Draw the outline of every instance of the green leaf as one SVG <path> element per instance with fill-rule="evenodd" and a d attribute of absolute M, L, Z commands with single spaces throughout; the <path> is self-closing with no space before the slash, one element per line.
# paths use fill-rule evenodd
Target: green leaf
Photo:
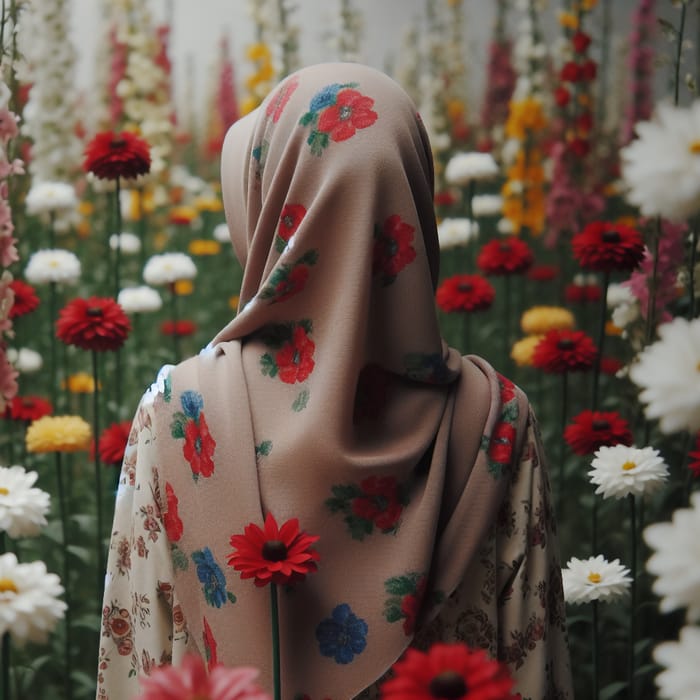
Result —
<path fill-rule="evenodd" d="M 275 248 L 280 254 L 284 252 L 285 249 L 287 244 L 285 240 L 280 236 L 276 234 L 275 241 Z"/>
<path fill-rule="evenodd" d="M 185 438 L 185 428 L 187 421 L 187 419 L 183 412 L 177 412 L 173 415 L 173 419 L 170 425 L 171 436 L 176 439 L 181 439 Z"/>
<path fill-rule="evenodd" d="M 312 111 L 309 111 L 302 116 L 298 124 L 305 127 L 315 121 L 316 117 L 316 113 Z"/>
<path fill-rule="evenodd" d="M 317 263 L 319 255 L 318 250 L 314 249 L 311 249 L 295 262 L 296 265 L 301 264 L 314 265 Z"/>
<path fill-rule="evenodd" d="M 266 353 L 261 356 L 260 361 L 262 374 L 266 376 L 274 377 L 277 375 L 278 369 L 273 357 L 268 353 Z"/>
<path fill-rule="evenodd" d="M 657 17 L 657 21 L 663 34 L 664 34 L 665 38 L 672 41 L 677 37 L 678 31 L 675 26 L 665 19 Z"/>
<path fill-rule="evenodd" d="M 264 440 L 259 445 L 255 446 L 256 457 L 267 456 L 269 455 L 272 449 L 272 441 L 268 440 Z"/>
<path fill-rule="evenodd" d="M 75 545 L 68 545 L 66 548 L 69 554 L 73 555 L 75 557 L 82 563 L 88 565 L 91 561 L 91 551 L 86 547 Z"/>
<path fill-rule="evenodd" d="M 625 682 L 618 681 L 610 684 L 601 689 L 599 696 L 599 700 L 609 700 L 614 697 L 618 695 L 621 691 L 627 688 L 627 683 Z"/>
<path fill-rule="evenodd" d="M 173 562 L 175 569 L 183 570 L 184 571 L 188 569 L 189 563 L 187 558 L 184 553 L 177 545 L 173 544 L 171 554 Z"/>
<path fill-rule="evenodd" d="M 227 591 L 227 597 L 228 599 L 232 604 L 236 603 L 237 599 L 235 595 L 230 591 Z"/>
<path fill-rule="evenodd" d="M 303 390 L 297 397 L 293 403 L 292 408 L 295 412 L 299 412 L 306 408 L 310 395 L 308 390 Z"/>
<path fill-rule="evenodd" d="M 346 485 L 334 485 L 331 490 L 335 497 L 344 502 L 352 499 L 361 495 L 361 491 L 356 484 L 348 484 Z"/>
<path fill-rule="evenodd" d="M 400 602 L 395 599 L 390 599 L 387 603 L 384 611 L 384 615 L 387 621 L 391 623 L 397 622 L 401 620 L 403 616 L 400 606 Z"/>
<path fill-rule="evenodd" d="M 302 327 L 307 334 L 311 334 L 313 330 L 313 323 L 311 319 L 303 319 L 297 324 L 301 327 Z"/>
<path fill-rule="evenodd" d="M 354 516 L 346 516 L 345 521 L 349 527 L 352 538 L 361 541 L 363 540 L 365 536 L 371 534 L 373 530 L 373 524 L 371 521 L 362 519 Z"/>
<path fill-rule="evenodd" d="M 329 510 L 334 513 L 345 510 L 346 502 L 342 500 L 335 498 L 328 498 L 324 503 Z"/>
<path fill-rule="evenodd" d="M 326 133 L 313 130 L 309 136 L 308 142 L 311 148 L 312 153 L 317 156 L 322 156 L 324 149 L 328 146 L 329 140 L 329 135 Z"/>
<path fill-rule="evenodd" d="M 409 574 L 393 577 L 385 581 L 385 589 L 387 593 L 402 596 L 407 595 L 415 592 L 418 579 L 420 578 L 419 574 L 413 573 Z"/>

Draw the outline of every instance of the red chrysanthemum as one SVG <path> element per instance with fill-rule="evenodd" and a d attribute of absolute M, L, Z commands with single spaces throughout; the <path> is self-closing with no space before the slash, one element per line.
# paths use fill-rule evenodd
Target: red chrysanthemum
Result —
<path fill-rule="evenodd" d="M 397 274 L 416 258 L 416 252 L 412 244 L 415 230 L 413 226 L 402 220 L 399 215 L 391 215 L 386 220 L 382 228 L 376 227 L 373 254 L 373 275 L 383 275 L 385 282 L 393 281 Z"/>
<path fill-rule="evenodd" d="M 534 366 L 548 373 L 560 374 L 568 372 L 589 370 L 593 367 L 597 355 L 597 351 L 594 341 L 582 331 L 576 331 L 563 329 L 548 331 L 534 348 L 532 360 Z"/>
<path fill-rule="evenodd" d="M 578 30 L 571 38 L 572 45 L 576 53 L 584 53 L 590 45 L 591 41 L 591 37 L 587 34 Z"/>
<path fill-rule="evenodd" d="M 178 512 L 178 499 L 170 483 L 166 482 L 165 486 L 167 506 L 167 511 L 163 512 L 162 518 L 166 533 L 170 542 L 176 542 L 182 537 L 183 531 L 183 524 Z"/>
<path fill-rule="evenodd" d="M 477 259 L 477 265 L 486 275 L 506 275 L 524 273 L 533 263 L 534 258 L 531 250 L 525 242 L 514 236 L 493 240 L 483 245 Z"/>
<path fill-rule="evenodd" d="M 13 319 L 22 316 L 31 312 L 37 308 L 40 302 L 34 288 L 21 280 L 15 279 L 9 285 L 14 293 L 14 300 L 9 312 L 9 318 Z"/>
<path fill-rule="evenodd" d="M 86 299 L 82 298 L 74 299 L 61 309 L 56 325 L 56 334 L 58 338 L 68 345 L 72 345 L 88 350 L 102 351 L 115 350 L 121 347 L 127 338 L 131 328 L 130 321 L 119 304 L 110 298 L 91 297 Z"/>
<path fill-rule="evenodd" d="M 627 421 L 617 412 L 603 412 L 587 410 L 578 414 L 565 429 L 564 436 L 566 442 L 575 454 L 586 455 L 592 454 L 602 446 L 612 446 L 620 444 L 627 446 L 632 445 L 633 437 Z"/>
<path fill-rule="evenodd" d="M 560 107 L 565 107 L 569 103 L 571 96 L 569 91 L 563 86 L 558 86 L 554 92 L 554 96 L 556 104 Z"/>
<path fill-rule="evenodd" d="M 318 130 L 329 134 L 331 140 L 338 142 L 346 140 L 352 137 L 358 129 L 364 129 L 374 124 L 377 119 L 377 113 L 371 109 L 374 104 L 374 100 L 351 88 L 347 88 L 338 92 L 335 104 L 328 107 L 322 112 L 318 120 Z"/>
<path fill-rule="evenodd" d="M 439 308 L 448 313 L 462 311 L 467 312 L 485 310 L 491 306 L 495 297 L 495 291 L 492 285 L 484 278 L 478 275 L 459 274 L 448 278 L 442 282 L 436 293 L 436 301 Z"/>
<path fill-rule="evenodd" d="M 560 79 L 563 81 L 576 83 L 581 79 L 581 70 L 578 64 L 573 61 L 568 61 L 562 66 L 560 73 Z"/>
<path fill-rule="evenodd" d="M 411 647 L 393 667 L 394 676 L 383 683 L 380 689 L 380 700 L 434 700 L 438 699 L 471 700 L 516 700 L 517 696 L 510 693 L 514 683 L 504 663 L 491 659 L 483 649 L 473 650 L 461 643 L 436 643 L 425 653 Z"/>
<path fill-rule="evenodd" d="M 277 234 L 286 242 L 293 236 L 300 224 L 306 213 L 305 207 L 300 204 L 286 204 L 283 208 L 280 217 Z"/>
<path fill-rule="evenodd" d="M 396 526 L 403 510 L 403 506 L 400 501 L 398 483 L 394 476 L 378 477 L 374 476 L 365 478 L 360 484 L 363 495 L 352 499 L 351 506 L 354 515 L 374 523 L 376 527 L 382 530 L 391 530 Z"/>
<path fill-rule="evenodd" d="M 452 206 L 458 201 L 458 197 L 452 191 L 448 190 L 443 190 L 445 191 L 436 192 L 434 198 L 434 202 L 436 206 Z"/>
<path fill-rule="evenodd" d="M 83 168 L 86 172 L 91 172 L 99 178 L 104 179 L 116 180 L 120 177 L 129 178 L 134 178 L 149 172 L 151 161 L 148 143 L 137 135 L 127 131 L 123 131 L 119 133 L 107 132 L 98 133 L 86 146 Z"/>
<path fill-rule="evenodd" d="M 613 357 L 602 357 L 600 361 L 600 369 L 601 373 L 608 375 L 615 375 L 623 368 L 624 364 L 621 360 Z"/>
<path fill-rule="evenodd" d="M 315 365 L 313 355 L 315 348 L 314 342 L 310 339 L 302 326 L 297 326 L 294 330 L 292 339 L 286 343 L 276 354 L 275 361 L 278 368 L 280 378 L 283 382 L 291 384 L 304 381 L 311 373 Z"/>
<path fill-rule="evenodd" d="M 190 465 L 193 474 L 209 477 L 213 474 L 215 465 L 213 459 L 216 443 L 209 430 L 204 414 L 200 412 L 198 421 L 190 420 L 185 424 L 185 442 L 183 446 L 183 455 Z"/>
<path fill-rule="evenodd" d="M 640 232 L 630 227 L 600 221 L 596 221 L 589 224 L 580 232 L 572 238 L 572 244 L 573 254 L 583 268 L 602 271 L 630 271 L 636 268 L 641 262 L 644 256 L 644 243 Z"/>
<path fill-rule="evenodd" d="M 5 417 L 13 420 L 30 422 L 52 413 L 53 409 L 52 404 L 47 400 L 38 396 L 14 396 L 9 402 L 5 410 Z"/>
<path fill-rule="evenodd" d="M 274 298 L 275 302 L 281 302 L 302 291 L 308 279 L 310 272 L 309 266 L 301 264 L 296 266 L 275 286 L 274 293 Z"/>
<path fill-rule="evenodd" d="M 595 284 L 568 284 L 565 289 L 565 298 L 568 303 L 586 303 L 599 301 L 602 293 L 599 285 Z"/>
<path fill-rule="evenodd" d="M 550 265 L 540 264 L 542 265 L 537 265 L 530 268 L 527 273 L 527 278 L 534 281 L 549 281 L 555 279 L 559 273 L 559 268 L 554 265 Z"/>
<path fill-rule="evenodd" d="M 243 535 L 233 535 L 229 541 L 234 550 L 228 559 L 228 564 L 241 573 L 241 579 L 254 578 L 255 585 L 261 587 L 271 583 L 286 585 L 303 580 L 306 575 L 317 570 L 316 563 L 321 556 L 311 547 L 320 538 L 300 531 L 298 519 L 293 518 L 279 526 L 272 514 L 268 513 L 263 529 L 252 523 L 246 526 Z"/>
<path fill-rule="evenodd" d="M 183 337 L 192 335 L 196 332 L 197 328 L 196 324 L 192 321 L 188 320 L 180 320 L 176 321 L 164 321 L 161 325 L 160 330 L 163 335 Z"/>
<path fill-rule="evenodd" d="M 100 459 L 103 463 L 111 465 L 121 465 L 124 457 L 124 453 L 128 442 L 131 426 L 130 421 L 120 421 L 122 422 L 113 423 L 104 429 L 99 437 L 98 448 Z"/>

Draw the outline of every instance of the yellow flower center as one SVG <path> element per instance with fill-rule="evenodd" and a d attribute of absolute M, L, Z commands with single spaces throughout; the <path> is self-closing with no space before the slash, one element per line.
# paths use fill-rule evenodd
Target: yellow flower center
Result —
<path fill-rule="evenodd" d="M 627 471 L 628 471 L 632 470 L 636 468 L 636 463 L 632 461 L 626 461 L 622 466 L 622 470 Z"/>
<path fill-rule="evenodd" d="M 11 592 L 18 593 L 18 590 L 13 580 L 9 578 L 4 577 L 0 577 L 0 593 Z"/>
<path fill-rule="evenodd" d="M 693 154 L 700 154 L 700 139 L 696 139 L 689 144 L 689 151 Z"/>
<path fill-rule="evenodd" d="M 9 490 L 8 489 L 4 487 L 0 487 L 0 495 L 7 495 L 9 494 Z"/>
<path fill-rule="evenodd" d="M 600 574 L 595 572 L 591 572 L 587 577 L 590 583 L 597 584 L 601 582 L 602 578 Z"/>

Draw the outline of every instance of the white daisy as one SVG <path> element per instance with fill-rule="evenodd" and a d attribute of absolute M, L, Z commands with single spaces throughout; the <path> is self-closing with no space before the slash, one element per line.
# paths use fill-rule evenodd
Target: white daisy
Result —
<path fill-rule="evenodd" d="M 693 432 L 700 429 L 700 318 L 689 321 L 679 317 L 659 327 L 659 340 L 645 348 L 628 373 L 632 381 L 641 388 L 640 399 L 645 405 L 646 418 L 659 419 L 662 432 L 671 433 L 686 430 Z"/>
<path fill-rule="evenodd" d="M 23 374 L 30 374 L 39 371 L 43 365 L 43 359 L 40 353 L 25 347 L 17 349 L 13 348 L 9 348 L 7 354 L 9 360 L 14 366 L 16 370 Z"/>
<path fill-rule="evenodd" d="M 25 277 L 31 284 L 39 284 L 52 282 L 73 284 L 78 281 L 81 273 L 81 264 L 76 255 L 69 251 L 62 249 L 43 249 L 32 254 L 25 269 Z"/>
<path fill-rule="evenodd" d="M 668 477 L 669 469 L 657 450 L 651 447 L 639 448 L 617 445 L 601 447 L 597 450 L 591 464 L 592 468 L 588 473 L 592 483 L 599 486 L 594 493 L 602 494 L 603 498 L 613 497 L 619 499 L 631 494 L 639 496 L 656 491 Z"/>
<path fill-rule="evenodd" d="M 29 537 L 38 535 L 41 527 L 47 524 L 45 516 L 50 506 L 50 498 L 48 493 L 33 486 L 38 477 L 37 471 L 27 472 L 23 467 L 15 465 L 8 468 L 0 466 L 0 531 L 6 531 L 11 538 Z"/>
<path fill-rule="evenodd" d="M 60 182 L 50 182 L 38 182 L 32 186 L 26 196 L 25 202 L 28 213 L 34 215 L 49 212 L 54 212 L 67 210 L 75 208 L 77 204 L 77 198 L 74 187 L 68 183 Z"/>
<path fill-rule="evenodd" d="M 665 668 L 655 679 L 660 692 L 660 696 L 669 700 L 697 700 L 700 696 L 700 676 L 697 671 L 698 663 L 700 656 L 700 627 L 686 626 L 680 630 L 680 637 L 678 642 L 666 642 L 659 645 L 654 649 L 654 660 Z"/>
<path fill-rule="evenodd" d="M 695 492 L 691 497 L 691 508 L 675 509 L 671 522 L 658 523 L 648 526 L 643 533 L 644 540 L 655 551 L 647 562 L 646 569 L 657 577 L 653 587 L 654 592 L 661 597 L 660 610 L 666 612 L 684 607 L 688 608 L 687 614 L 689 619 L 700 619 L 700 539 L 697 535 L 700 531 L 700 492 Z"/>
<path fill-rule="evenodd" d="M 153 255 L 147 262 L 144 268 L 143 277 L 147 284 L 152 285 L 160 285 L 173 283 L 180 280 L 189 279 L 193 279 L 197 275 L 197 270 L 194 262 L 189 256 L 183 253 L 176 252 Z"/>
<path fill-rule="evenodd" d="M 448 184 L 457 185 L 465 185 L 472 181 L 486 180 L 491 179 L 498 175 L 499 169 L 497 164 L 493 157 L 489 153 L 473 152 L 462 152 L 453 156 L 448 163 L 445 170 L 445 179 Z"/>
<path fill-rule="evenodd" d="M 636 302 L 636 298 L 628 286 L 618 283 L 611 283 L 608 287 L 606 299 L 607 305 L 608 308 L 613 309 L 623 304 L 631 304 Z M 597 279 L 594 275 L 594 279 L 593 283 L 597 283 Z"/>
<path fill-rule="evenodd" d="M 566 568 L 562 570 L 562 578 L 565 600 L 570 603 L 577 604 L 587 603 L 596 600 L 610 602 L 625 595 L 632 581 L 629 569 L 620 564 L 618 559 L 609 562 L 601 555 L 584 560 L 571 557 Z"/>
<path fill-rule="evenodd" d="M 456 247 L 466 245 L 478 236 L 479 230 L 478 223 L 465 218 L 445 218 L 438 226 L 438 236 L 440 249 L 445 250 Z"/>
<path fill-rule="evenodd" d="M 0 554 L 0 636 L 8 631 L 13 641 L 21 646 L 25 641 L 45 642 L 49 633 L 53 630 L 58 620 L 62 618 L 67 607 L 65 602 L 57 598 L 65 592 L 57 574 L 48 573 L 44 562 L 19 563 L 14 553 Z"/>
<path fill-rule="evenodd" d="M 129 232 L 122 232 L 120 235 L 112 234 L 109 239 L 110 249 L 115 250 L 119 247 L 122 253 L 129 254 L 135 254 L 139 252 L 141 248 L 141 242 L 138 236 Z"/>
<path fill-rule="evenodd" d="M 214 239 L 221 243 L 231 243 L 230 232 L 227 223 L 220 223 L 215 227 L 213 231 L 213 235 Z"/>
<path fill-rule="evenodd" d="M 503 199 L 500 195 L 488 194 L 477 195 L 472 198 L 472 212 L 475 217 L 493 216 L 501 214 L 503 203 Z"/>
<path fill-rule="evenodd" d="M 659 215 L 673 220 L 685 220 L 700 211 L 700 100 L 696 100 L 689 108 L 683 108 L 662 104 L 658 106 L 654 120 L 641 122 L 636 125 L 637 138 L 621 150 L 623 180 L 628 190 L 627 200 L 640 208 L 642 215 L 650 217 Z"/>
<path fill-rule="evenodd" d="M 146 285 L 125 288 L 120 291 L 118 297 L 118 302 L 122 307 L 125 313 L 146 313 L 158 311 L 162 306 L 162 300 L 158 291 Z"/>
<path fill-rule="evenodd" d="M 500 218 L 497 224 L 497 229 L 500 235 L 510 235 L 514 233 L 515 229 L 513 223 L 510 219 L 504 218 Z"/>

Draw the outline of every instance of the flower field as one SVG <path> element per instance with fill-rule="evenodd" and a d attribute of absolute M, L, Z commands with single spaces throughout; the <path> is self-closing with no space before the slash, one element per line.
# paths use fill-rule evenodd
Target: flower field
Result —
<path fill-rule="evenodd" d="M 475 4 L 462 0 L 425 0 L 424 16 L 407 27 L 393 75 L 414 99 L 432 143 L 442 268 L 435 299 L 445 339 L 464 353 L 481 355 L 526 391 L 537 414 L 548 460 L 561 555 L 574 680 L 577 698 L 697 700 L 700 696 L 700 544 L 700 120 L 698 32 L 700 6 L 696 0 L 629 0 L 625 26 L 612 26 L 612 0 L 496 0 L 481 95 L 474 95 L 465 27 Z M 105 0 L 98 88 L 88 97 L 77 92 L 74 77 L 78 49 L 69 40 L 71 0 L 12 0 L 0 8 L 0 622 L 2 699 L 95 697 L 102 616 L 123 655 L 132 654 L 129 611 L 102 609 L 105 565 L 117 483 L 136 404 L 162 368 L 198 353 L 237 312 L 242 270 L 231 248 L 219 183 L 219 151 L 229 124 L 259 106 L 278 81 L 301 66 L 299 42 L 316 40 L 300 32 L 296 6 L 287 0 L 250 2 L 255 34 L 248 38 L 245 61 L 235 64 L 225 36 L 207 99 L 204 127 L 177 111 L 172 99 L 175 55 L 168 25 L 155 23 L 147 1 Z M 348 89 L 302 117 L 314 155 L 372 122 L 376 114 Z M 353 0 L 333 0 L 337 22 L 325 59 L 355 60 L 362 55 L 363 24 L 371 20 Z M 307 329 L 299 322 L 262 370 L 295 381 L 309 373 Z M 375 261 L 387 282 L 413 251 L 398 215 L 374 235 L 391 254 Z M 315 259 L 302 258 L 273 277 L 263 293 L 280 300 L 303 286 Z M 193 439 L 184 423 L 173 427 L 203 475 L 212 467 L 205 424 Z M 353 504 L 367 494 L 338 495 L 336 509 L 355 518 L 356 526 L 395 531 L 397 519 L 363 518 Z M 287 205 L 276 228 L 276 243 L 287 246 L 305 212 L 301 205 Z M 273 121 L 290 95 L 282 94 L 262 106 Z M 240 566 L 246 577 L 277 583 L 271 571 Z M 483 653 L 453 653 L 470 672 Z M 123 557 L 147 557 L 146 541 Z M 492 672 L 506 694 L 510 687 L 495 664 Z M 140 659 L 141 671 L 150 672 L 160 660 Z M 315 570 L 315 557 L 307 553 L 304 573 Z M 505 434 L 490 449 L 511 448 Z M 145 697 L 161 697 L 153 680 Z M 229 682 L 249 683 L 243 670 Z M 401 683 L 395 682 L 390 697 L 401 697 Z M 140 513 L 156 525 L 160 514 Z M 419 656 L 403 661 L 409 671 Z"/>

